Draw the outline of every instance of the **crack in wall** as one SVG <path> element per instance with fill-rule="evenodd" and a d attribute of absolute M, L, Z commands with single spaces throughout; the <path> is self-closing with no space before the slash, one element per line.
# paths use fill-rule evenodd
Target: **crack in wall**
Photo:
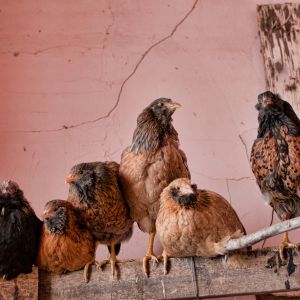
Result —
<path fill-rule="evenodd" d="M 16 57 L 22 54 L 29 55 L 34 55 L 34 56 L 51 50 L 63 48 L 75 48 L 84 49 L 90 51 L 94 49 L 98 49 L 101 50 L 102 48 L 103 47 L 98 47 L 92 46 L 88 47 L 86 46 L 74 45 L 67 44 L 63 45 L 57 45 L 44 48 L 34 51 L 26 51 L 20 50 L 10 51 L 12 50 L 6 51 L 1 51 L 0 54 L 11 54 Z"/>
<path fill-rule="evenodd" d="M 123 93 L 124 88 L 129 80 L 133 77 L 139 68 L 142 63 L 152 50 L 169 39 L 171 39 L 181 25 L 183 24 L 196 8 L 197 4 L 200 0 L 195 0 L 192 6 L 189 10 L 179 22 L 175 25 L 170 33 L 153 44 L 142 54 L 140 58 L 135 65 L 133 69 L 130 73 L 125 79 L 122 83 L 119 90 L 116 101 L 112 107 L 106 114 L 95 119 L 80 122 L 75 124 L 69 125 L 63 125 L 59 128 L 54 129 L 36 130 L 22 130 L 4 131 L 0 131 L 0 132 L 11 133 L 37 133 L 56 132 L 76 128 L 89 124 L 98 122 L 105 119 L 109 118 L 111 114 L 115 111 L 119 104 Z"/>
<path fill-rule="evenodd" d="M 237 182 L 245 180 L 254 180 L 254 178 L 250 176 L 234 177 L 212 177 L 200 172 L 195 170 L 191 170 L 191 172 L 204 177 L 211 180 L 218 181 L 226 180 L 231 181 Z"/>
<path fill-rule="evenodd" d="M 228 198 L 230 205 L 231 203 L 231 194 L 229 185 L 229 181 L 230 180 L 226 179 L 226 185 L 228 194 Z"/>
<path fill-rule="evenodd" d="M 247 159 L 248 163 L 250 159 L 250 158 L 247 145 L 243 138 L 241 134 L 238 135 L 238 136 L 240 140 L 244 147 Z"/>

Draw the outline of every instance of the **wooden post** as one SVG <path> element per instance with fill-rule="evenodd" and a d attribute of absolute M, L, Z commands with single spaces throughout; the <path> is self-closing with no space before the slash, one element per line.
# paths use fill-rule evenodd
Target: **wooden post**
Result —
<path fill-rule="evenodd" d="M 0 279 L 0 299 L 3 300 L 38 300 L 38 269 L 33 267 L 33 272 L 29 274 L 21 274 L 15 279 L 8 281 Z"/>
<path fill-rule="evenodd" d="M 289 101 L 299 114 L 300 112 L 300 27 L 300 3 L 293 4 L 289 3 L 284 4 L 268 5 L 262 5 L 258 6 L 258 15 L 259 33 L 261 41 L 261 49 L 264 61 L 266 78 L 267 89 L 275 93 L 279 93 L 283 99 Z"/>

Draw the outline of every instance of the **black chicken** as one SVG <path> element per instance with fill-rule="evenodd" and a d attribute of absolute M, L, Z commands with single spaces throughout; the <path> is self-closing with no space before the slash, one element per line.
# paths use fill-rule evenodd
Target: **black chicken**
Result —
<path fill-rule="evenodd" d="M 36 216 L 28 201 L 25 198 L 22 191 L 16 183 L 12 181 L 4 181 L 0 187 L 0 274 L 7 280 L 11 279 L 22 273 L 30 273 L 32 270 L 32 266 L 36 258 L 38 250 L 41 222 Z"/>

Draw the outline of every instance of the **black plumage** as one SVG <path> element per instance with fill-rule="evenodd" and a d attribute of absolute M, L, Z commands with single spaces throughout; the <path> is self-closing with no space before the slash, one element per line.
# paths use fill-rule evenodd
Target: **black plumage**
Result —
<path fill-rule="evenodd" d="M 16 183 L 12 181 L 4 181 L 0 187 L 0 274 L 6 279 L 11 279 L 22 273 L 30 273 L 37 254 L 40 234 L 41 222 L 36 216 L 28 201 L 26 200 L 22 191 Z"/>

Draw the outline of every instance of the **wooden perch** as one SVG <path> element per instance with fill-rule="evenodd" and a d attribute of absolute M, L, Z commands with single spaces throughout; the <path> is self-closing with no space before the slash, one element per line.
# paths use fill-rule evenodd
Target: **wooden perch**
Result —
<path fill-rule="evenodd" d="M 99 299 L 103 300 L 110 299 L 191 299 L 209 297 L 270 293 L 295 290 L 300 289 L 300 254 L 295 251 L 285 265 L 280 264 L 276 265 L 279 256 L 271 249 L 265 249 L 230 255 L 226 263 L 223 256 L 211 259 L 198 258 L 170 258 L 170 271 L 168 275 L 163 275 L 163 263 L 150 267 L 150 279 L 143 274 L 141 262 L 133 262 L 119 263 L 119 270 L 120 278 L 112 279 L 109 264 L 103 271 L 99 271 L 93 266 L 91 272 L 90 282 L 86 284 L 83 279 L 82 270 L 62 275 L 39 271 L 39 279 L 37 279 L 36 271 L 30 275 L 26 275 L 28 281 L 10 282 L 0 281 L 0 299 L 8 300 L 17 299 L 28 300 L 36 299 L 38 282 L 38 299 L 47 300 L 53 299 L 58 300 L 76 299 L 81 300 Z M 288 275 L 290 265 L 296 265 L 292 274 Z M 3 297 L 3 290 L 10 292 L 10 296 Z M 266 263 L 268 265 L 274 268 L 266 268 Z M 15 296 L 19 291 L 21 296 Z M 27 293 L 21 293 L 27 289 Z M 36 284 L 32 284 L 35 280 Z"/>
<path fill-rule="evenodd" d="M 79 271 L 61 275 L 39 271 L 39 277 L 36 267 L 32 274 L 19 276 L 16 280 L 8 281 L 0 280 L 0 299 L 7 300 L 15 299 L 30 300 L 42 299 L 47 300 L 53 299 L 58 300 L 77 299 L 81 300 L 98 299 L 191 299 L 209 297 L 270 293 L 294 290 L 300 290 L 300 255 L 294 250 L 290 250 L 286 264 L 282 262 L 274 248 L 252 251 L 243 251 L 239 253 L 230 254 L 226 262 L 223 257 L 208 259 L 198 257 L 180 258 L 171 258 L 169 262 L 170 266 L 170 271 L 168 275 L 163 275 L 163 263 L 150 267 L 150 278 L 146 278 L 142 270 L 142 262 L 130 261 L 118 264 L 120 277 L 112 279 L 109 265 L 102 271 L 96 270 L 95 266 L 92 267 L 90 281 L 87 285 L 83 279 L 83 271 Z M 228 242 L 228 250 L 234 250 L 246 247 L 268 237 L 300 227 L 300 217 L 298 217 L 263 229 L 251 234 Z"/>
<path fill-rule="evenodd" d="M 236 250 L 244 248 L 255 244 L 267 238 L 272 237 L 281 233 L 300 228 L 300 217 L 296 217 L 298 218 L 291 219 L 262 229 L 250 234 L 244 236 L 240 238 L 236 239 L 229 240 L 226 247 L 228 251 Z"/>

